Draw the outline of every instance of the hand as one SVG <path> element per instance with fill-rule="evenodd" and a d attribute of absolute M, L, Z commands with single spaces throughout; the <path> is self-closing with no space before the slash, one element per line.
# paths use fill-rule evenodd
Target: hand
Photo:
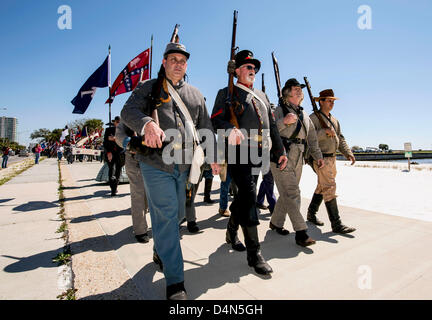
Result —
<path fill-rule="evenodd" d="M 329 137 L 335 137 L 336 135 L 336 134 L 333 128 L 327 128 L 326 130 L 325 128 L 326 135 Z"/>
<path fill-rule="evenodd" d="M 145 127 L 144 136 L 143 138 L 146 145 L 152 148 L 161 148 L 162 146 L 162 142 L 165 138 L 166 137 L 164 132 L 154 121 L 150 121 Z"/>
<path fill-rule="evenodd" d="M 354 156 L 350 156 L 347 158 L 351 161 L 351 165 L 355 165 L 353 164 L 357 161 L 356 160 Z"/>
<path fill-rule="evenodd" d="M 219 175 L 219 174 L 221 170 L 221 168 L 219 164 L 217 163 L 212 163 L 211 166 L 212 170 L 212 174 L 215 175 Z"/>
<path fill-rule="evenodd" d="M 292 113 L 288 113 L 284 118 L 283 122 L 285 125 L 289 125 L 297 122 L 297 115 L 296 115 Z"/>
<path fill-rule="evenodd" d="M 115 141 L 115 137 L 113 135 L 109 135 L 111 136 L 108 136 L 108 140 L 111 141 Z"/>
<path fill-rule="evenodd" d="M 110 152 L 108 152 L 107 155 L 108 162 L 111 162 L 112 160 L 112 153 Z"/>
<path fill-rule="evenodd" d="M 239 129 L 235 128 L 233 128 L 229 135 L 228 139 L 228 143 L 231 145 L 237 145 L 241 144 L 241 141 L 245 139 L 244 135 L 242 133 Z"/>
<path fill-rule="evenodd" d="M 282 155 L 282 157 L 281 155 L 278 161 L 279 167 L 281 171 L 286 167 L 288 159 L 286 155 Z"/>
<path fill-rule="evenodd" d="M 322 169 L 325 165 L 324 161 L 323 159 L 319 159 L 318 161 L 317 159 L 318 169 Z"/>
<path fill-rule="evenodd" d="M 227 69 L 227 73 L 230 74 L 235 74 L 236 64 L 234 60 L 230 60 L 229 62 L 228 60 Z"/>

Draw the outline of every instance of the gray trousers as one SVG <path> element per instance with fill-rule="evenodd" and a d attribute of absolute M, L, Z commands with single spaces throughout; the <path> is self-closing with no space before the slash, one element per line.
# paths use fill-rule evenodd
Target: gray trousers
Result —
<path fill-rule="evenodd" d="M 125 163 L 125 167 L 126 171 L 129 181 L 130 186 L 131 204 L 131 210 L 133 229 L 135 235 L 138 235 L 146 233 L 148 229 L 146 218 L 146 214 L 148 210 L 148 205 L 142 176 L 140 168 L 139 163 L 135 158 L 130 152 L 126 152 Z"/>
<path fill-rule="evenodd" d="M 279 197 L 277 201 L 272 215 L 271 222 L 274 225 L 278 227 L 283 227 L 285 222 L 287 213 L 295 231 L 306 230 L 307 226 L 303 217 L 300 212 L 301 196 L 299 186 L 299 184 L 302 172 L 303 160 L 302 152 L 296 148 L 290 151 L 287 167 L 282 171 L 278 168 L 277 168 L 275 163 L 271 163 L 271 170 L 279 193 Z"/>

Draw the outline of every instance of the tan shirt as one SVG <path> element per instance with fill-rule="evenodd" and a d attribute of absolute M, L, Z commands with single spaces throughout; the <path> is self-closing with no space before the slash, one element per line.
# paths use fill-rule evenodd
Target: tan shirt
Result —
<path fill-rule="evenodd" d="M 324 122 L 328 125 L 328 127 L 334 129 L 336 133 L 336 137 L 330 137 L 326 134 L 325 130 L 321 125 L 319 120 L 316 114 L 313 113 L 309 116 L 312 121 L 315 127 L 317 133 L 318 143 L 322 153 L 327 154 L 335 153 L 338 149 L 348 160 L 348 157 L 353 155 L 341 131 L 340 125 L 338 120 L 331 114 L 329 114 L 329 119 L 331 120 L 331 124 L 325 115 L 320 113 Z"/>

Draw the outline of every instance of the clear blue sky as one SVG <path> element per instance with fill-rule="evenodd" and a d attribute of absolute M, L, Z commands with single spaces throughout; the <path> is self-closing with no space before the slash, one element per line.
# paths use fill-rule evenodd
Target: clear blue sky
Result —
<path fill-rule="evenodd" d="M 217 90 L 227 85 L 226 63 L 229 57 L 233 9 L 238 10 L 237 44 L 242 49 L 250 49 L 263 64 L 257 78 L 261 80 L 261 72 L 265 73 L 267 93 L 273 103 L 277 101 L 271 54 L 274 50 L 279 61 L 282 82 L 293 76 L 300 80 L 307 75 L 316 96 L 322 89 L 333 88 L 340 100 L 336 102 L 333 113 L 340 121 L 349 144 L 365 147 L 386 143 L 393 149 L 402 149 L 404 142 L 412 142 L 413 148 L 432 149 L 431 119 L 432 115 L 431 95 L 432 53 L 432 1 L 372 0 L 352 1 L 348 0 L 326 1 L 311 0 L 301 1 L 205 1 L 201 0 L 165 1 L 52 0 L 46 1 L 2 0 L 0 15 L 0 109 L 0 115 L 18 118 L 19 142 L 28 145 L 30 133 L 39 128 L 62 128 L 66 123 L 83 118 L 99 118 L 108 121 L 108 105 L 103 104 L 108 94 L 108 88 L 99 88 L 85 115 L 72 114 L 73 106 L 70 102 L 84 82 L 106 58 L 109 43 L 112 47 L 112 81 L 131 59 L 150 46 L 150 37 L 154 34 L 153 77 L 159 66 L 164 48 L 176 23 L 180 24 L 180 39 L 191 53 L 188 70 L 189 82 L 198 87 L 207 99 L 207 107 L 211 113 Z M 72 8 L 72 30 L 61 30 L 57 27 L 58 7 L 65 4 Z M 361 15 L 356 11 L 360 5 L 369 5 L 372 10 L 372 30 L 360 30 L 356 23 Z M 116 97 L 112 106 L 112 116 L 118 115 L 130 93 Z M 303 105 L 308 112 L 313 110 L 306 96 Z M 255 85 L 261 89 L 260 81 Z"/>

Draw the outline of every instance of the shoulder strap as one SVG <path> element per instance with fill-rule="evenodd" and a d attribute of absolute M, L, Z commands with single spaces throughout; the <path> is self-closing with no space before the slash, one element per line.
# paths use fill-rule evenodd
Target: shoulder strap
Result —
<path fill-rule="evenodd" d="M 234 85 L 240 88 L 253 95 L 264 107 L 267 111 L 267 106 L 259 96 L 253 91 L 247 87 L 239 83 L 237 83 Z"/>
<path fill-rule="evenodd" d="M 166 81 L 168 88 L 169 93 L 173 99 L 176 103 L 186 120 L 186 123 L 189 123 L 190 128 L 192 132 L 193 138 L 195 143 L 199 144 L 199 137 L 192 119 L 188 110 L 178 93 L 173 87 L 169 81 Z"/>
<path fill-rule="evenodd" d="M 328 118 L 320 109 L 319 111 L 330 123 L 333 127 L 336 133 L 337 133 L 337 130 L 335 126 L 331 120 L 329 116 Z"/>

